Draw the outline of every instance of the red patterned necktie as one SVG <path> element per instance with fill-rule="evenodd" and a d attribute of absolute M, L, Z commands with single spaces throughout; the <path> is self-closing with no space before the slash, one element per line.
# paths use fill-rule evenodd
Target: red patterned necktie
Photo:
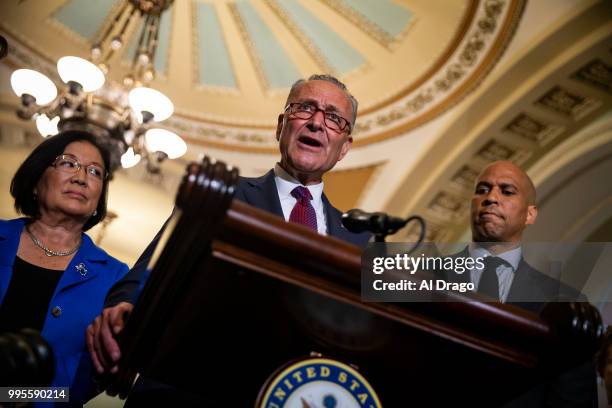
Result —
<path fill-rule="evenodd" d="M 311 203 L 312 197 L 310 192 L 306 187 L 298 186 L 291 191 L 291 195 L 297 200 L 290 214 L 289 221 L 308 226 L 317 232 L 317 222 L 315 210 Z"/>

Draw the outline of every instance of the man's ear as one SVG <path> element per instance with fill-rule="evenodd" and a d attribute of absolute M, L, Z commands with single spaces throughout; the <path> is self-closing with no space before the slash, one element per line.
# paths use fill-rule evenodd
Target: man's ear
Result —
<path fill-rule="evenodd" d="M 282 131 L 284 114 L 279 114 L 277 121 L 276 136 L 276 140 L 279 141 L 281 132 Z"/>
<path fill-rule="evenodd" d="M 341 151 L 337 161 L 338 161 L 342 160 L 345 155 L 347 154 L 350 149 L 352 145 L 353 140 L 352 136 L 349 135 L 347 139 L 343 144 L 341 148 Z"/>
<path fill-rule="evenodd" d="M 527 213 L 525 225 L 530 225 L 535 224 L 538 212 L 537 206 L 535 205 L 529 205 L 527 208 Z"/>

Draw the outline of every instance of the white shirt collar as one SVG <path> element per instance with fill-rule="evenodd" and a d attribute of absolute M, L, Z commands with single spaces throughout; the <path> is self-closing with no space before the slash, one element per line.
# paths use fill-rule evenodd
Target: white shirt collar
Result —
<path fill-rule="evenodd" d="M 275 180 L 281 202 L 284 198 L 291 197 L 291 191 L 298 186 L 303 186 L 298 180 L 293 177 L 277 163 L 274 168 Z M 317 208 L 321 204 L 321 200 L 324 184 L 325 183 L 321 182 L 317 184 L 305 186 L 310 192 L 313 198 L 312 203 L 313 207 Z"/>

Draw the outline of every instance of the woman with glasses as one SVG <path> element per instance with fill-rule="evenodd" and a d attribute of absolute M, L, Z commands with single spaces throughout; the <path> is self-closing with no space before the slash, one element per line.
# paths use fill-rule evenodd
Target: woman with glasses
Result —
<path fill-rule="evenodd" d="M 77 131 L 68 131 L 49 138 L 36 147 L 20 166 L 11 183 L 11 193 L 14 198 L 15 209 L 26 217 L 0 222 L 0 331 L 15 331 L 26 327 L 38 330 L 51 346 L 55 359 L 55 376 L 50 386 L 70 387 L 70 402 L 78 404 L 91 396 L 91 362 L 85 346 L 85 328 L 101 312 L 106 293 L 115 282 L 123 277 L 128 269 L 127 265 L 110 256 L 101 249 L 84 233 L 105 218 L 109 175 L 110 155 L 91 134 Z M 33 386 L 45 384 L 17 384 Z"/>

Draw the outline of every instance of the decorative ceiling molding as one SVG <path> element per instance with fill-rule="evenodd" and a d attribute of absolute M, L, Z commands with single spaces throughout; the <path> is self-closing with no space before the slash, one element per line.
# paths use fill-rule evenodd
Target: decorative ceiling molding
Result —
<path fill-rule="evenodd" d="M 54 81 L 56 85 L 62 83 L 57 73 L 56 64 L 49 59 L 44 57 L 33 48 L 28 41 L 15 36 L 8 31 L 4 30 L 0 22 L 0 33 L 8 40 L 8 53 L 3 63 L 14 69 L 26 67 L 40 71 Z"/>
<path fill-rule="evenodd" d="M 384 47 L 391 51 L 397 48 L 400 42 L 406 35 L 408 31 L 413 24 L 415 20 L 408 9 L 407 13 L 409 17 L 400 33 L 396 35 L 389 33 L 386 29 L 355 9 L 351 7 L 343 0 L 321 0 L 327 5 L 352 22 L 356 26 L 363 30 L 366 34 L 372 38 Z M 393 6 L 401 11 L 401 8 L 389 1 L 389 6 Z M 379 1 L 378 7 L 382 6 L 383 1 Z"/>
<path fill-rule="evenodd" d="M 597 87 L 609 93 L 612 93 L 612 65 L 607 64 L 599 58 L 596 58 L 583 67 L 574 74 L 572 75 L 572 79 Z"/>
<path fill-rule="evenodd" d="M 357 147 L 398 136 L 436 117 L 456 104 L 478 85 L 490 71 L 503 53 L 514 33 L 524 7 L 525 1 L 484 0 L 480 4 L 472 23 L 461 43 L 442 67 L 425 80 L 423 84 L 394 103 L 368 115 L 361 115 L 355 127 L 355 138 Z"/>
<path fill-rule="evenodd" d="M 451 242 L 461 239 L 466 231 L 473 188 L 476 179 L 481 170 L 489 163 L 501 160 L 511 161 L 527 170 L 559 145 L 573 136 L 576 131 L 589 123 L 585 119 L 604 114 L 612 108 L 612 98 L 599 99 L 597 93 L 584 89 L 582 93 L 575 90 L 569 91 L 566 84 L 576 80 L 575 76 L 565 79 L 561 79 L 529 104 L 522 107 L 520 112 L 507 123 L 485 132 L 490 136 L 478 139 L 478 147 L 458 165 L 453 165 L 458 169 L 452 176 L 435 182 L 435 188 L 427 196 L 434 196 L 424 204 L 419 205 L 415 211 L 423 216 L 432 228 L 428 232 L 429 239 L 436 242 Z M 410 242 L 418 238 L 418 230 L 409 228 L 399 239 L 404 239 Z M 543 117 L 539 114 L 540 108 L 551 112 L 551 116 Z M 580 68 L 578 72 L 589 70 L 590 62 Z"/>
<path fill-rule="evenodd" d="M 390 89 L 380 89 L 379 95 L 388 95 L 376 102 L 362 101 L 354 135 L 354 146 L 364 146 L 399 136 L 435 118 L 457 103 L 478 85 L 499 59 L 512 36 L 526 0 L 472 0 L 463 6 L 453 34 L 446 40 L 435 59 L 423 67 L 424 72 L 404 84 L 399 77 L 397 87 Z M 274 137 L 276 116 L 279 112 L 278 102 L 270 102 L 282 99 L 286 89 L 275 89 L 263 64 L 262 57 L 249 33 L 239 7 L 247 8 L 257 14 L 263 7 L 276 20 L 280 21 L 293 36 L 292 44 L 300 44 L 321 69 L 329 69 L 334 65 L 314 45 L 310 37 L 299 28 L 275 0 L 241 0 L 218 3 L 204 3 L 212 5 L 211 9 L 226 8 L 230 17 L 229 22 L 236 26 L 251 60 L 251 66 L 239 68 L 254 70 L 259 82 L 261 95 L 244 95 L 244 89 L 226 88 L 198 83 L 197 58 L 197 40 L 187 46 L 194 67 L 189 70 L 194 76 L 191 89 L 172 94 L 172 73 L 159 79 L 177 106 L 175 116 L 166 126 L 199 145 L 246 152 L 270 154 L 275 153 L 277 148 Z M 11 44 L 17 52 L 10 57 L 11 65 L 16 67 L 44 65 L 35 58 L 51 61 L 54 57 L 45 55 L 33 33 L 26 30 L 15 32 L 20 23 L 2 23 L 0 27 L 16 41 Z M 375 18 L 362 15 L 355 8 L 353 13 L 345 13 L 350 6 L 350 1 L 320 0 L 307 6 L 311 13 L 314 5 L 329 10 L 328 17 L 359 26 L 355 28 L 371 37 Z M 430 13 L 410 8 L 406 27 L 393 38 L 394 44 L 385 50 L 397 59 L 414 46 L 411 42 L 418 28 L 435 26 L 434 21 L 426 21 Z M 341 77 L 352 90 L 362 77 L 374 78 L 384 65 L 384 60 L 371 61 L 365 54 L 366 62 L 362 67 Z M 262 101 L 257 105 L 270 106 L 270 121 L 252 120 L 249 112 L 241 108 L 232 108 L 231 99 L 236 99 L 236 107 L 250 99 Z M 211 103 L 197 103 L 199 92 L 203 98 L 222 97 L 226 108 L 215 114 L 201 108 Z M 56 27 L 60 23 L 55 21 L 53 25 L 74 41 L 73 47 L 88 47 L 80 36 L 68 29 Z M 195 19 L 195 3 L 185 5 L 189 11 L 181 13 Z M 168 49 L 176 40 L 172 36 L 180 22 L 174 21 Z M 188 105 L 181 105 L 182 94 L 190 94 Z M 405 64 L 409 71 L 411 57 L 406 53 Z M 321 24 L 333 29 L 328 20 L 321 19 Z M 194 31 L 196 27 L 193 21 L 189 25 Z M 271 24 L 272 20 L 266 19 L 263 24 Z M 371 23 L 362 25 L 365 18 Z M 226 47 L 237 47 L 229 42 Z M 191 32 L 191 38 L 198 34 Z"/>
<path fill-rule="evenodd" d="M 245 42 L 248 53 L 258 78 L 264 91 L 270 87 L 266 76 L 262 67 L 262 64 L 256 51 L 255 46 L 243 20 L 235 4 L 231 3 L 227 5 L 234 22 L 238 29 L 243 41 Z"/>
<path fill-rule="evenodd" d="M 319 49 L 297 25 L 285 10 L 280 6 L 276 0 L 264 0 L 264 1 L 277 17 L 289 30 L 301 44 L 317 64 L 321 71 L 336 75 L 337 73 Z"/>

